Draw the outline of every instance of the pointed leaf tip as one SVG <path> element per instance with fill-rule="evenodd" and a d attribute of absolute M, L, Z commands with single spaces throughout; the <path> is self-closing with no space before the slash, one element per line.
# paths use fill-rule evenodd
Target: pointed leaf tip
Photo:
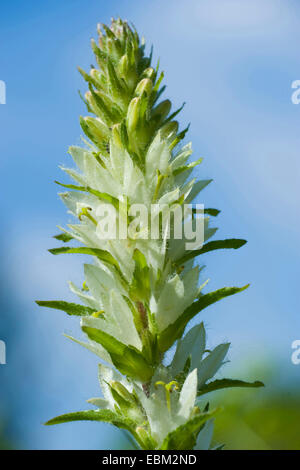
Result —
<path fill-rule="evenodd" d="M 199 388 L 197 395 L 198 396 L 200 396 L 210 392 L 227 388 L 256 388 L 265 387 L 264 383 L 260 381 L 248 382 L 241 380 L 232 379 L 228 379 L 224 378 L 226 379 L 218 379 L 208 383 Z"/>
<path fill-rule="evenodd" d="M 121 428 L 130 429 L 133 423 L 128 419 L 118 415 L 114 412 L 107 409 L 102 410 L 89 410 L 69 413 L 58 416 L 44 423 L 46 426 L 65 423 L 69 422 L 80 421 L 100 421 L 104 422 L 111 423 Z"/>
<path fill-rule="evenodd" d="M 50 308 L 63 311 L 69 315 L 82 316 L 88 316 L 94 313 L 94 309 L 91 308 L 83 305 L 68 302 L 64 301 L 55 300 L 53 301 L 44 301 L 36 300 L 37 305 L 44 307 Z"/>

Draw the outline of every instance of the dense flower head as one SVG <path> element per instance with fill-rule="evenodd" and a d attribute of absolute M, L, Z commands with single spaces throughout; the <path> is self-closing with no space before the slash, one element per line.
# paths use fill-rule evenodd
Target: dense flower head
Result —
<path fill-rule="evenodd" d="M 174 236 L 174 209 L 192 203 L 211 180 L 198 180 L 192 176 L 193 168 L 201 163 L 202 159 L 190 162 L 192 151 L 191 144 L 182 144 L 187 130 L 181 130 L 175 118 L 180 110 L 172 112 L 170 100 L 160 98 L 165 88 L 162 84 L 163 76 L 158 66 L 152 67 L 152 53 L 145 55 L 145 43 L 127 21 L 112 20 L 111 26 L 98 25 L 98 41 L 91 40 L 96 62 L 88 73 L 79 69 L 88 86 L 84 99 L 89 115 L 79 119 L 84 135 L 82 147 L 70 147 L 69 151 L 77 168 L 62 168 L 75 182 L 71 184 L 58 183 L 68 190 L 60 195 L 74 219 L 56 238 L 64 242 L 74 242 L 74 246 L 65 246 L 50 250 L 53 254 L 76 253 L 91 255 L 93 262 L 84 266 L 84 281 L 81 289 L 70 282 L 70 289 L 83 303 L 78 304 L 61 301 L 38 301 L 40 305 L 60 309 L 69 314 L 81 316 L 81 328 L 87 340 L 75 340 L 100 357 L 99 378 L 104 397 L 88 400 L 98 409 L 59 416 L 47 424 L 83 419 L 109 422 L 130 432 L 142 449 L 179 449 L 210 448 L 215 414 L 200 397 L 210 391 L 229 386 L 261 386 L 260 382 L 249 383 L 227 379 L 212 380 L 223 364 L 229 348 L 228 342 L 208 351 L 203 322 L 185 333 L 188 323 L 204 308 L 225 297 L 241 291 L 248 286 L 224 288 L 203 294 L 206 282 L 202 277 L 201 255 L 216 249 L 241 247 L 246 241 L 235 239 L 207 241 L 217 232 L 209 220 L 220 212 L 215 209 L 204 209 L 199 216 L 202 222 L 203 238 L 192 250 L 188 248 L 185 229 L 181 238 Z M 133 209 L 138 203 L 148 211 L 155 205 L 151 223 L 157 222 L 157 237 L 149 237 L 148 219 L 139 219 L 138 230 L 130 233 L 134 217 Z M 181 227 L 193 226 L 197 214 L 192 210 L 190 215 L 182 211 L 179 219 Z M 176 342 L 176 349 L 170 364 L 166 362 L 165 354 Z M 103 236 L 114 232 L 126 227 L 126 237 Z M 166 226 L 161 223 L 161 216 L 167 220 Z M 108 211 L 108 218 L 103 219 L 104 210 Z M 200 264 L 194 261 L 199 254 Z"/>

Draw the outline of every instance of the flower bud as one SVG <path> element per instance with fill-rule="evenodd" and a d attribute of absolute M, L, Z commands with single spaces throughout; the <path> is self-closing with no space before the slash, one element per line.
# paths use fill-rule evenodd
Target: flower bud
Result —
<path fill-rule="evenodd" d="M 150 442 L 149 436 L 148 433 L 145 428 L 141 427 L 142 426 L 137 426 L 135 430 L 137 435 L 142 443 L 146 446 L 148 446 Z M 147 447 L 150 448 L 152 447 Z"/>
<path fill-rule="evenodd" d="M 118 70 L 120 77 L 122 77 L 125 81 L 127 85 L 129 91 L 132 92 L 136 86 L 136 82 L 138 78 L 137 74 L 136 69 L 134 66 L 130 66 L 130 62 L 127 54 L 126 54 L 121 57 L 121 58 L 118 65 Z"/>
<path fill-rule="evenodd" d="M 108 59 L 107 64 L 107 68 L 109 81 L 111 89 L 111 92 L 117 97 L 122 97 L 124 94 L 124 89 L 122 83 L 119 79 L 114 66 L 111 60 L 112 59 Z"/>
<path fill-rule="evenodd" d="M 109 131 L 108 127 L 100 121 L 100 119 L 88 116 L 84 118 L 85 121 L 91 132 L 100 140 L 106 140 L 108 139 L 110 134 Z"/>
<path fill-rule="evenodd" d="M 178 131 L 179 126 L 177 121 L 172 121 L 167 123 L 161 127 L 160 132 L 163 138 L 169 139 L 170 138 L 173 136 L 175 136 Z"/>
<path fill-rule="evenodd" d="M 85 99 L 88 107 L 90 108 L 89 110 L 93 112 L 93 113 L 97 115 L 98 114 L 97 110 L 97 106 L 95 106 L 95 102 L 90 91 L 87 91 L 84 96 Z"/>
<path fill-rule="evenodd" d="M 90 117 L 80 117 L 80 123 L 83 130 L 87 137 L 98 146 L 101 151 L 107 152 L 106 148 L 107 142 L 109 138 L 109 131 L 107 127 L 98 119 Z"/>
<path fill-rule="evenodd" d="M 156 78 L 156 74 L 155 70 L 151 67 L 150 67 L 146 69 L 145 69 L 142 76 L 146 78 L 148 78 L 154 83 Z"/>
<path fill-rule="evenodd" d="M 123 148 L 122 140 L 121 135 L 121 124 L 116 124 L 112 126 L 112 137 L 113 143 L 119 147 L 119 148 Z"/>
<path fill-rule="evenodd" d="M 98 84 L 101 84 L 101 72 L 95 68 L 92 68 L 90 72 L 90 76 L 96 81 L 100 83 Z"/>
<path fill-rule="evenodd" d="M 108 38 L 107 41 L 106 46 L 107 44 L 107 53 L 111 56 L 118 60 L 120 56 L 121 49 L 119 40 L 115 38 L 115 39 Z"/>
<path fill-rule="evenodd" d="M 147 96 L 149 96 L 152 90 L 153 85 L 152 81 L 148 78 L 143 78 L 138 84 L 136 88 L 135 93 L 136 96 L 140 96 L 144 93 L 146 93 Z"/>
<path fill-rule="evenodd" d="M 122 56 L 119 62 L 118 69 L 120 75 L 124 78 L 126 77 L 127 79 L 127 76 L 129 68 L 129 64 L 127 55 L 126 54 Z"/>
<path fill-rule="evenodd" d="M 139 120 L 140 108 L 141 101 L 140 97 L 137 97 L 132 99 L 129 105 L 127 115 L 127 125 L 129 132 L 131 132 L 135 130 L 137 126 Z"/>
<path fill-rule="evenodd" d="M 95 115 L 96 114 L 100 117 L 102 122 L 105 122 L 109 127 L 113 121 L 114 123 L 115 116 L 112 109 L 108 105 L 105 101 L 105 95 L 99 91 L 94 91 L 90 86 L 90 91 L 91 95 L 89 99 L 92 106 L 95 111 Z"/>
<path fill-rule="evenodd" d="M 135 399 L 134 398 L 126 388 L 124 385 L 117 381 L 111 381 L 110 383 L 110 387 L 122 398 L 126 401 L 131 403 L 135 403 Z"/>

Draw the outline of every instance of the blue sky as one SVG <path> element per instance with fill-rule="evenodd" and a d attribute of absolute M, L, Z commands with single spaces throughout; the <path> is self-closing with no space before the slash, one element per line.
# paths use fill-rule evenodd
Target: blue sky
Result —
<path fill-rule="evenodd" d="M 111 1 L 55 0 L 40 2 L 18 0 L 1 6 L 0 33 L 0 77 L 7 85 L 7 104 L 0 106 L 1 223 L 1 257 L 3 300 L 5 308 L 0 316 L 0 339 L 7 339 L 8 364 L 0 369 L 2 407 L 12 411 L 13 421 L 11 427 L 19 432 L 20 445 L 32 448 L 105 448 L 117 446 L 119 433 L 111 428 L 86 424 L 68 425 L 51 429 L 41 427 L 43 421 L 60 412 L 84 408 L 84 400 L 98 393 L 96 359 L 63 338 L 62 332 L 77 334 L 77 325 L 57 312 L 41 311 L 32 303 L 35 298 L 72 298 L 65 282 L 70 279 L 80 282 L 82 278 L 82 259 L 51 256 L 46 250 L 54 245 L 51 236 L 56 233 L 56 225 L 65 225 L 68 217 L 56 194 L 54 180 L 61 178 L 59 164 L 68 163 L 67 146 L 81 142 L 78 115 L 86 112 L 77 92 L 86 88 L 76 69 L 77 65 L 88 68 L 93 59 L 88 41 L 95 35 L 97 21 L 109 22 L 111 16 L 120 16 L 133 22 L 160 59 L 167 86 L 166 96 L 171 98 L 176 107 L 187 101 L 181 117 L 182 127 L 191 121 L 189 136 L 193 143 L 194 158 L 205 157 L 198 176 L 214 178 L 199 202 L 223 210 L 216 221 L 219 228 L 218 237 L 239 237 L 248 239 L 248 244 L 237 252 L 215 253 L 206 256 L 206 276 L 210 278 L 209 288 L 252 283 L 249 290 L 208 309 L 204 316 L 211 346 L 223 340 L 232 342 L 230 354 L 233 364 L 227 365 L 226 375 L 238 367 L 244 375 L 243 363 L 263 358 L 274 361 L 280 369 L 279 381 L 300 379 L 300 366 L 293 366 L 290 360 L 292 341 L 300 338 L 300 317 L 298 296 L 299 268 L 299 245 L 300 107 L 291 103 L 291 82 L 300 78 L 300 10 L 298 1 L 258 0 L 221 0 Z"/>

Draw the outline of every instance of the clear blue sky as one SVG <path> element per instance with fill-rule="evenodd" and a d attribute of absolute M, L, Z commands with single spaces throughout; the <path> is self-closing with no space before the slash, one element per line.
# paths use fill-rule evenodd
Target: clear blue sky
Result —
<path fill-rule="evenodd" d="M 54 428 L 44 428 L 40 423 L 60 412 L 83 409 L 85 399 L 98 394 L 96 359 L 62 337 L 62 332 L 78 334 L 78 325 L 57 312 L 41 311 L 32 303 L 35 298 L 71 298 L 66 283 L 70 279 L 80 282 L 82 278 L 81 259 L 53 257 L 45 251 L 54 244 L 50 237 L 57 232 L 56 225 L 63 225 L 69 220 L 57 196 L 53 181 L 61 177 L 58 165 L 68 163 L 67 147 L 80 141 L 78 117 L 85 110 L 77 92 L 86 88 L 76 69 L 77 65 L 88 68 L 93 59 L 88 41 L 95 35 L 97 21 L 108 22 L 111 16 L 120 16 L 133 22 L 148 44 L 152 43 L 166 73 L 167 95 L 173 100 L 175 107 L 187 102 L 181 118 L 182 126 L 191 121 L 189 136 L 193 143 L 195 158 L 205 157 L 198 175 L 215 178 L 200 202 L 223 210 L 217 220 L 219 228 L 218 237 L 242 237 L 249 243 L 237 252 L 207 254 L 205 275 L 210 278 L 209 289 L 251 282 L 251 288 L 246 292 L 210 308 L 204 316 L 211 346 L 227 339 L 233 343 L 230 354 L 233 364 L 227 366 L 226 375 L 238 365 L 265 357 L 278 365 L 280 372 L 279 381 L 300 380 L 300 368 L 291 364 L 291 342 L 300 338 L 299 283 L 299 247 L 300 107 L 291 103 L 291 82 L 300 78 L 300 2 L 288 0 L 218 0 L 112 1 L 54 0 L 41 2 L 16 0 L 1 5 L 0 28 L 0 77 L 7 85 L 7 105 L 0 105 L 1 233 L 1 270 L 2 310 L 0 314 L 0 338 L 7 341 L 8 364 L 0 368 L 0 409 L 6 410 L 12 432 L 18 433 L 20 445 L 32 448 L 117 448 L 119 431 L 99 425 L 77 423 Z"/>

